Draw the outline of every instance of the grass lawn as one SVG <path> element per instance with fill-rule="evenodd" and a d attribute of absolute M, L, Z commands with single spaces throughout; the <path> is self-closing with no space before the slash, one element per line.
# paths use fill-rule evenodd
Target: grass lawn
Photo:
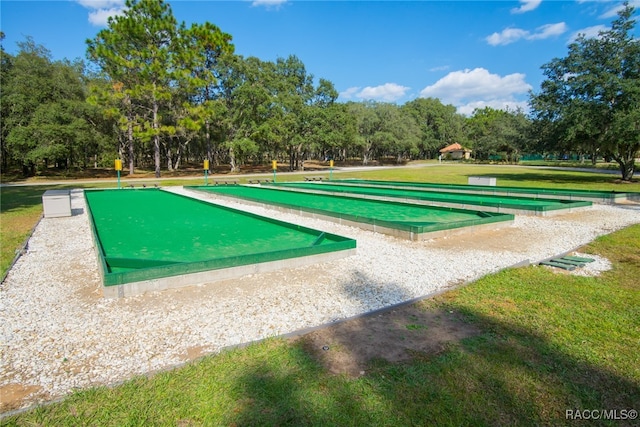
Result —
<path fill-rule="evenodd" d="M 636 180 L 632 183 L 620 183 L 619 175 L 615 174 L 610 175 L 580 172 L 568 170 L 553 170 L 519 166 L 511 166 L 451 164 L 434 164 L 417 168 L 387 169 L 378 171 L 374 170 L 361 172 L 346 172 L 333 175 L 335 179 L 350 178 L 379 179 L 405 181 L 419 181 L 436 183 L 467 184 L 468 176 L 496 177 L 498 186 L 558 188 L 630 192 L 640 192 L 640 182 Z"/>
<path fill-rule="evenodd" d="M 383 425 L 574 425 L 575 421 L 565 419 L 566 410 L 578 410 L 640 410 L 640 224 L 595 240 L 582 251 L 609 258 L 614 268 L 596 279 L 559 274 L 542 267 L 515 268 L 485 277 L 465 287 L 419 303 L 419 309 L 454 312 L 481 331 L 478 335 L 447 346 L 435 354 L 418 354 L 408 363 L 373 362 L 366 375 L 356 378 L 329 375 L 301 344 L 275 339 L 208 357 L 174 370 L 134 379 L 116 387 L 80 391 L 62 401 L 0 420 L 1 425 L 181 425 Z M 348 177 L 465 183 L 468 175 L 498 176 L 499 185 L 508 185 L 628 191 L 640 191 L 640 184 L 615 184 L 616 177 L 572 172 L 515 168 L 447 165 L 412 169 L 394 169 L 375 172 L 339 174 Z M 10 243 L 5 240 L 6 215 L 14 215 L 29 231 L 39 216 L 38 200 L 44 189 L 29 187 L 20 191 L 16 188 L 2 188 L 2 253 Z M 593 425 L 633 425 L 637 420 L 625 419 L 617 421 L 588 421 Z"/>

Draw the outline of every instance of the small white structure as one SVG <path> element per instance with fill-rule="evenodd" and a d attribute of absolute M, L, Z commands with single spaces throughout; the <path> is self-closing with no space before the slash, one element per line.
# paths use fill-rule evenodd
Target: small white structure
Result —
<path fill-rule="evenodd" d="M 496 186 L 496 178 L 494 177 L 480 177 L 470 176 L 468 179 L 468 185 L 473 185 Z"/>
<path fill-rule="evenodd" d="M 469 160 L 472 150 L 462 147 L 459 143 L 454 143 L 438 151 L 442 154 L 453 160 L 460 160 L 462 159 Z"/>
<path fill-rule="evenodd" d="M 70 190 L 48 190 L 42 195 L 44 215 L 46 217 L 64 217 L 71 216 L 71 209 Z"/>

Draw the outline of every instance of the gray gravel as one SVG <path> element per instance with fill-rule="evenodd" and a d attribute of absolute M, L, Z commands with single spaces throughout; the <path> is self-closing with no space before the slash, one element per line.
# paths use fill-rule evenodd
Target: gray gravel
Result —
<path fill-rule="evenodd" d="M 73 216 L 65 218 L 43 218 L 36 228 L 25 253 L 12 268 L 0 290 L 0 331 L 1 335 L 0 400 L 4 389 L 30 387 L 30 396 L 23 401 L 24 406 L 61 397 L 76 389 L 102 384 L 113 384 L 141 374 L 177 365 L 204 354 L 217 352 L 226 347 L 320 325 L 437 292 L 527 260 L 535 262 L 573 250 L 601 235 L 640 222 L 640 204 L 609 206 L 597 205 L 585 211 L 550 217 L 517 216 L 512 226 L 498 231 L 487 231 L 420 242 L 412 242 L 354 228 L 234 202 L 218 203 L 278 219 L 357 239 L 357 255 L 334 262 L 244 277 L 240 279 L 119 299 L 102 299 L 97 265 L 82 190 L 73 190 L 72 195 Z M 607 261 L 600 258 L 582 274 L 594 274 L 609 267 Z M 170 192 L 190 193 L 181 187 L 171 187 Z"/>

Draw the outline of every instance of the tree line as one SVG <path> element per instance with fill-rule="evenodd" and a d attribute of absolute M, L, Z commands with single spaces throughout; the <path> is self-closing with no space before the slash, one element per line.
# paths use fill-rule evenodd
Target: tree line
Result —
<path fill-rule="evenodd" d="M 530 94 L 531 112 L 498 110 L 488 107 L 476 110 L 470 118 L 457 113 L 455 107 L 432 98 L 419 98 L 401 105 L 379 102 L 337 102 L 338 93 L 331 81 L 311 75 L 296 55 L 269 61 L 235 54 L 231 36 L 210 23 L 188 25 L 177 22 L 168 3 L 155 0 L 127 0 L 125 14 L 108 19 L 108 26 L 87 42 L 87 61 L 53 61 L 47 49 L 29 38 L 19 44 L 16 56 L 0 50 L 2 168 L 21 167 L 25 176 L 51 166 L 65 168 L 110 167 L 118 157 L 132 174 L 136 168 L 154 169 L 156 175 L 208 159 L 211 166 L 227 165 L 234 173 L 247 164 L 269 164 L 274 158 L 294 170 L 302 168 L 304 160 L 358 160 L 365 164 L 385 158 L 401 163 L 407 160 L 437 158 L 440 149 L 455 142 L 472 149 L 474 160 L 502 159 L 515 162 L 525 153 L 577 153 L 594 159 L 605 156 L 619 162 L 623 179 L 631 179 L 640 141 L 639 43 L 632 36 L 634 8 L 627 5 L 609 30 L 594 39 L 580 38 L 570 46 L 568 58 L 556 59 L 542 66 L 546 77 L 540 92 Z"/>

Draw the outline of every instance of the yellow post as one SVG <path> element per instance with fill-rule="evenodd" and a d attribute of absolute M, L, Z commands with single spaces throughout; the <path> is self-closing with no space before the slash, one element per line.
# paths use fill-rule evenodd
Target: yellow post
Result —
<path fill-rule="evenodd" d="M 121 187 L 120 180 L 120 173 L 122 169 L 122 160 L 120 159 L 115 159 L 115 169 L 117 172 L 118 185 L 118 189 L 122 188 Z"/>
<path fill-rule="evenodd" d="M 208 178 L 209 164 L 209 160 L 207 159 L 205 159 L 203 163 L 203 167 L 205 178 L 205 185 L 208 185 Z"/>
<path fill-rule="evenodd" d="M 273 177 L 273 181 L 275 184 L 276 180 L 277 162 L 276 160 L 275 160 L 272 161 Z"/>
<path fill-rule="evenodd" d="M 330 180 L 332 180 L 332 170 L 334 165 L 334 161 L 332 160 L 330 160 Z"/>

